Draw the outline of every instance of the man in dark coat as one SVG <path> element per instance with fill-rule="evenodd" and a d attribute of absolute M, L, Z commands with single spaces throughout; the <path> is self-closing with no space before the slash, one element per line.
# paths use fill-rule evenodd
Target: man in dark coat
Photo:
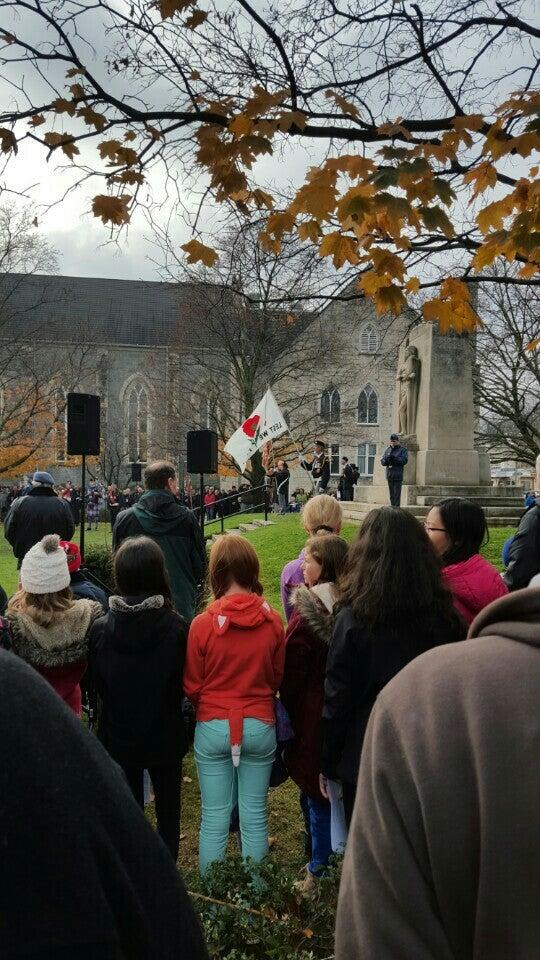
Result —
<path fill-rule="evenodd" d="M 399 507 L 401 500 L 401 490 L 403 479 L 404 468 L 408 461 L 408 452 L 406 448 L 401 445 L 397 434 L 392 434 L 390 438 L 390 446 L 387 447 L 381 459 L 381 464 L 386 467 L 386 472 L 390 498 L 390 502 L 392 506 Z"/>
<path fill-rule="evenodd" d="M 174 465 L 166 461 L 159 461 L 148 465 L 144 474 L 146 491 L 135 505 L 119 513 L 113 529 L 113 548 L 115 549 L 128 537 L 147 535 L 160 546 L 164 554 L 172 591 L 175 608 L 189 623 L 193 618 L 196 610 L 198 590 L 206 569 L 206 548 L 197 520 L 193 512 L 181 504 L 178 495 L 178 485 Z"/>
<path fill-rule="evenodd" d="M 301 460 L 301 467 L 311 473 L 313 480 L 315 493 L 324 493 L 329 484 L 331 471 L 329 457 L 328 459 L 326 444 L 320 440 L 315 441 L 315 449 L 312 462 Z"/>
<path fill-rule="evenodd" d="M 342 501 L 352 501 L 354 498 L 354 494 L 355 474 L 352 466 L 346 456 L 343 456 L 341 461 L 342 465 L 342 473 L 340 479 L 339 486 Z"/>
<path fill-rule="evenodd" d="M 58 497 L 53 488 L 54 480 L 49 472 L 39 471 L 34 474 L 30 492 L 14 501 L 5 519 L 4 532 L 6 538 L 12 547 L 20 569 L 22 560 L 30 548 L 48 534 L 58 534 L 62 540 L 71 541 L 75 528 L 75 524 L 69 503 Z"/>
<path fill-rule="evenodd" d="M 527 587 L 532 577 L 540 572 L 540 497 L 536 497 L 534 504 L 529 507 L 521 519 L 517 532 L 510 545 L 508 553 L 508 564 L 503 578 L 510 591 L 518 590 Z"/>
<path fill-rule="evenodd" d="M 0 900 L 3 918 L 0 927 L 0 955 L 3 960 L 142 960 L 208 960 L 203 938 L 181 879 L 172 858 L 134 800 L 121 771 L 94 736 L 80 722 L 43 678 L 16 655 L 0 650 L 0 779 L 2 852 L 0 858 Z"/>

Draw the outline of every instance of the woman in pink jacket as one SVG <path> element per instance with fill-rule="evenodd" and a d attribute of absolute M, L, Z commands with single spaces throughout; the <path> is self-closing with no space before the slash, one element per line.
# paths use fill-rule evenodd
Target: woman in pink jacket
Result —
<path fill-rule="evenodd" d="M 480 554 L 480 548 L 488 540 L 488 530 L 485 514 L 481 506 L 462 498 L 447 498 L 430 510 L 425 523 L 426 530 L 443 565 L 443 575 L 447 585 L 453 596 L 455 606 L 469 625 L 481 610 L 495 600 L 506 594 L 508 590 L 499 571 Z"/>

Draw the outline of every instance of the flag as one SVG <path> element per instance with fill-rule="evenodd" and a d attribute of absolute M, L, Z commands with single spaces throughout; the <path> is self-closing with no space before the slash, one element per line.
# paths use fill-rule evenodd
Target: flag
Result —
<path fill-rule="evenodd" d="M 288 427 L 272 393 L 269 389 L 251 415 L 247 418 L 230 438 L 225 446 L 225 450 L 237 463 L 243 473 L 247 462 L 255 452 L 269 441 L 276 439 L 288 431 Z"/>

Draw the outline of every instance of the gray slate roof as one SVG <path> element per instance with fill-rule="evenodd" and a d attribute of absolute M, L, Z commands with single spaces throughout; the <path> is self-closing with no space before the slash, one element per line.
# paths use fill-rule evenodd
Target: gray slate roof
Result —
<path fill-rule="evenodd" d="M 171 283 L 44 275 L 2 274 L 0 278 L 0 337 L 37 337 L 42 340 L 65 342 L 83 339 L 87 342 L 149 346 L 189 340 L 189 329 L 204 321 L 209 311 L 229 295 L 220 286 L 208 284 Z"/>

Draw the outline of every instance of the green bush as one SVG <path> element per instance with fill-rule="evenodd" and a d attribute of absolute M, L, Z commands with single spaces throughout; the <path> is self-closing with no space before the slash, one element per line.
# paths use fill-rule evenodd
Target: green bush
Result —
<path fill-rule="evenodd" d="M 211 960 L 319 960 L 333 956 L 333 939 L 340 867 L 338 858 L 320 883 L 317 895 L 313 900 L 299 902 L 293 893 L 293 883 L 297 878 L 288 867 L 269 858 L 261 864 L 246 863 L 238 857 L 230 857 L 224 861 L 213 865 L 203 878 L 197 873 L 186 875 L 185 880 L 192 897 L 193 904 L 202 924 Z"/>
<path fill-rule="evenodd" d="M 85 553 L 85 562 L 84 567 L 110 589 L 114 589 L 112 566 L 112 551 L 110 547 L 93 545 L 86 548 Z"/>

